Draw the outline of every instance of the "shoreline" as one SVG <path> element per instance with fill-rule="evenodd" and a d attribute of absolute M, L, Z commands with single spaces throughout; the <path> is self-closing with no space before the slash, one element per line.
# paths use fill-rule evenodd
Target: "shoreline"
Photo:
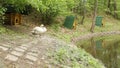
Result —
<path fill-rule="evenodd" d="M 78 41 L 89 39 L 93 37 L 97 37 L 110 35 L 119 35 L 120 33 L 120 31 L 109 31 L 105 32 L 99 32 L 86 34 L 78 37 L 72 38 L 71 41 L 72 43 L 76 43 Z"/>

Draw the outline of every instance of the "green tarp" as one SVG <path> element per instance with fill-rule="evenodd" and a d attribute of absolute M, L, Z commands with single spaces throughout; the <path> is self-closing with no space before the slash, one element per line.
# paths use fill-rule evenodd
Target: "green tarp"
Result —
<path fill-rule="evenodd" d="M 98 16 L 96 17 L 96 21 L 95 25 L 98 26 L 102 26 L 103 25 L 102 22 L 102 18 L 104 17 L 100 16 Z"/>
<path fill-rule="evenodd" d="M 72 16 L 67 16 L 63 25 L 68 28 L 71 29 L 73 29 L 73 25 L 74 23 L 75 17 L 71 15 Z"/>

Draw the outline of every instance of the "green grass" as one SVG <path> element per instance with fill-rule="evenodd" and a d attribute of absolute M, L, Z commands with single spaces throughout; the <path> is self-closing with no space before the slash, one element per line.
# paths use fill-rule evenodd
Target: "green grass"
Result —
<path fill-rule="evenodd" d="M 0 25 L 0 34 L 8 32 L 7 31 L 7 29 Z"/>
<path fill-rule="evenodd" d="M 64 46 L 60 45 L 57 49 L 56 47 L 56 51 L 52 52 L 53 53 L 50 52 L 49 56 L 52 60 L 52 64 L 59 65 L 60 65 L 61 68 L 65 68 L 69 67 L 74 68 L 104 68 L 103 64 L 99 61 L 98 60 L 93 58 L 90 54 L 86 53 L 83 49 L 79 48 L 75 49 L 67 46 L 68 45 Z M 71 38 L 86 34 L 87 33 L 89 33 L 89 31 L 87 27 L 89 25 L 78 25 L 78 28 L 76 30 L 72 30 L 64 28 L 65 27 L 59 27 L 63 25 L 61 25 L 55 24 L 50 27 L 48 27 L 49 31 L 48 29 L 48 33 L 60 39 L 61 39 L 66 42 L 70 42 L 71 40 Z"/>
<path fill-rule="evenodd" d="M 1 37 L 2 35 L 7 37 L 12 40 L 14 39 L 14 40 L 20 37 L 22 38 L 26 38 L 30 37 L 26 34 L 19 32 L 14 31 L 5 27 L 1 25 L 0 26 L 0 33 Z"/>
<path fill-rule="evenodd" d="M 49 27 L 47 28 L 51 31 L 48 31 L 48 33 L 61 39 L 67 42 L 71 42 L 71 40 L 72 38 L 81 36 L 86 34 L 91 33 L 90 31 L 92 20 L 92 18 L 86 18 L 84 24 L 82 25 L 78 24 L 77 27 L 77 29 L 75 30 L 72 29 L 72 30 L 65 28 L 64 28 L 62 24 L 59 25 L 58 23 L 56 26 L 56 24 Z M 117 20 L 110 16 L 105 15 L 102 17 L 104 17 L 102 22 L 104 23 L 104 26 L 100 27 L 99 26 L 95 26 L 94 32 L 100 32 L 111 31 L 115 31 L 120 30 L 120 25 L 119 20 Z"/>
<path fill-rule="evenodd" d="M 55 49 L 57 50 L 49 54 L 49 56 L 52 60 L 52 64 L 59 65 L 60 65 L 61 68 L 105 68 L 101 62 L 96 59 L 93 58 L 90 54 L 86 53 L 83 49 L 79 48 L 73 48 L 66 46 L 59 45 L 61 46 L 57 49 Z"/>

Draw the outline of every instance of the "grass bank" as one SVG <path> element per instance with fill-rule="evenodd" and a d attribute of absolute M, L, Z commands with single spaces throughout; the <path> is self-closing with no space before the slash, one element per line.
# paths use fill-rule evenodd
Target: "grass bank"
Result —
<path fill-rule="evenodd" d="M 59 67 L 62 68 L 105 68 L 103 64 L 98 60 L 94 58 L 89 54 L 84 51 L 83 49 L 79 48 L 73 48 L 66 46 L 64 46 L 60 45 L 59 48 L 57 48 L 54 52 L 50 52 L 49 57 L 50 58 L 52 58 L 50 60 L 51 64 L 52 64 L 58 67 L 59 68 Z"/>
<path fill-rule="evenodd" d="M 48 27 L 49 30 L 48 33 L 54 36 L 56 36 L 56 37 L 61 39 L 67 42 L 71 42 L 71 40 L 72 38 L 81 36 L 85 34 L 91 33 L 90 30 L 92 22 L 92 18 L 88 18 L 90 17 L 86 18 L 83 25 L 79 24 L 77 25 L 77 29 L 75 30 L 73 29 L 71 30 L 64 27 L 62 26 L 64 25 L 61 25 L 65 22 L 63 21 L 62 20 L 62 24 L 57 24 L 58 23 L 51 25 L 53 26 Z M 102 27 L 96 26 L 95 27 L 94 32 L 101 32 L 112 31 L 116 31 L 120 30 L 120 23 L 119 22 L 120 20 L 117 20 L 110 16 L 104 15 L 103 17 L 102 24 L 103 22 L 103 26 Z M 79 20 L 78 22 L 80 22 Z"/>
<path fill-rule="evenodd" d="M 20 30 L 13 30 L 6 27 L 2 25 L 0 25 L 0 40 L 2 40 L 6 38 L 12 41 L 13 40 L 19 39 L 22 38 L 28 38 L 30 37 L 26 34 L 21 32 L 18 31 Z"/>

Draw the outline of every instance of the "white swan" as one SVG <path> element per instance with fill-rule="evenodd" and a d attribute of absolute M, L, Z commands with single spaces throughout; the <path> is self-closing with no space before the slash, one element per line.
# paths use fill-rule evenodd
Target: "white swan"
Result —
<path fill-rule="evenodd" d="M 47 29 L 42 23 L 39 28 L 39 26 L 34 27 L 32 31 L 32 34 L 35 35 L 40 35 L 46 32 L 47 30 Z"/>

